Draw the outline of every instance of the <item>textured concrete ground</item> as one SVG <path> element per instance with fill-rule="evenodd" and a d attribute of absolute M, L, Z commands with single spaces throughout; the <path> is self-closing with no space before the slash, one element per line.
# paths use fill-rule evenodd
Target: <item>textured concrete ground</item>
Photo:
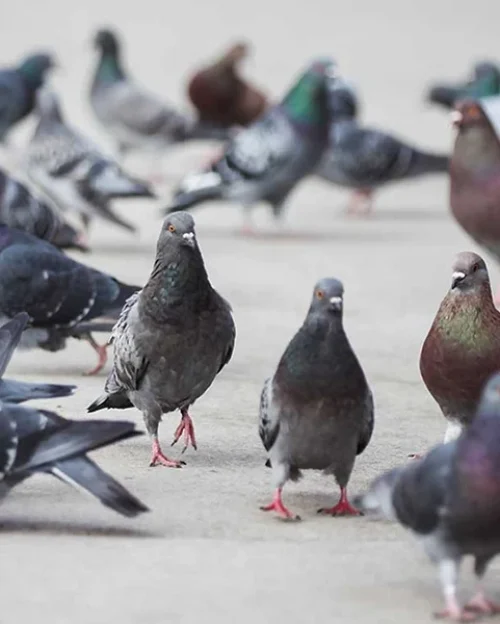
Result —
<path fill-rule="evenodd" d="M 316 516 L 315 509 L 337 499 L 334 482 L 314 473 L 286 489 L 286 502 L 303 517 L 303 523 L 285 524 L 257 510 L 271 495 L 270 477 L 255 427 L 259 390 L 306 312 L 313 283 L 321 276 L 337 276 L 345 282 L 345 327 L 369 378 L 377 402 L 374 440 L 356 464 L 349 490 L 355 494 L 376 474 L 441 440 L 445 425 L 417 372 L 419 349 L 439 303 L 449 285 L 451 260 L 457 251 L 475 248 L 448 215 L 446 179 L 401 185 L 378 195 L 375 217 L 367 221 L 346 220 L 342 211 L 348 195 L 313 179 L 304 183 L 291 199 L 281 237 L 265 236 L 249 241 L 233 234 L 242 220 L 238 207 L 212 205 L 197 212 L 198 235 L 213 283 L 232 303 L 239 333 L 233 360 L 193 410 L 199 441 L 199 452 L 189 451 L 185 470 L 148 469 L 149 443 L 145 436 L 94 456 L 154 510 L 137 521 L 126 521 L 50 478 L 33 478 L 7 499 L 0 513 L 0 621 L 5 624 L 33 621 L 50 624 L 169 622 L 188 624 L 204 621 L 302 624 L 306 622 L 423 623 L 441 603 L 433 569 L 415 543 L 401 529 L 363 518 L 333 519 Z M 11 2 L 0 27 L 0 62 L 7 63 L 33 48 L 49 46 L 57 51 L 62 68 L 54 81 L 61 91 L 68 117 L 99 140 L 106 141 L 91 118 L 85 96 L 93 61 L 90 40 L 94 27 L 116 23 L 127 36 L 127 64 L 145 86 L 180 103 L 186 70 L 237 36 L 247 36 L 256 46 L 247 70 L 274 95 L 278 95 L 313 54 L 333 54 L 362 92 L 364 118 L 432 148 L 449 149 L 453 137 L 446 114 L 428 108 L 421 97 L 429 79 L 459 76 L 472 59 L 499 56 L 497 25 L 500 9 L 488 0 L 473 3 L 423 0 L 409 4 L 393 0 L 295 3 L 276 0 L 243 4 L 226 0 L 128 3 L 106 0 L 72 3 L 61 0 Z M 141 227 L 141 235 L 134 237 L 96 223 L 93 235 L 94 254 L 83 259 L 130 282 L 144 283 L 150 270 L 160 221 L 157 205 L 138 203 L 121 209 Z M 94 362 L 88 346 L 76 343 L 59 354 L 17 354 L 8 372 L 14 377 L 79 383 L 76 396 L 49 405 L 67 417 L 83 418 L 87 404 L 102 391 L 104 377 L 85 379 L 80 374 Z M 209 155 L 211 146 L 176 147 L 164 160 L 164 170 L 175 179 Z M 167 445 L 177 422 L 177 415 L 165 418 L 160 437 Z M 264 207 L 255 212 L 263 233 L 273 233 Z M 493 565 L 487 585 L 493 589 L 500 578 L 500 567 Z M 28 123 L 14 138 L 20 148 L 31 129 Z M 142 426 L 141 415 L 132 409 L 126 415 Z M 463 583 L 469 591 L 472 577 L 467 572 Z M 490 264 L 496 285 L 499 272 Z"/>

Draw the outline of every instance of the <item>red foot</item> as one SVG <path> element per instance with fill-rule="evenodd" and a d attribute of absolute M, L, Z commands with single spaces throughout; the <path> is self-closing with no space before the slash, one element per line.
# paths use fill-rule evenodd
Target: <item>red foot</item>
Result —
<path fill-rule="evenodd" d="M 347 495 L 345 488 L 341 488 L 341 495 L 338 503 L 334 506 L 330 508 L 322 508 L 318 510 L 318 513 L 335 516 L 346 516 L 350 515 L 355 516 L 363 515 L 361 511 L 358 510 L 351 505 L 348 500 Z"/>
<path fill-rule="evenodd" d="M 165 456 L 161 450 L 158 440 L 153 440 L 152 447 L 152 459 L 151 457 L 150 467 L 161 465 L 166 467 L 175 468 L 181 468 L 186 462 L 172 460 Z"/>
<path fill-rule="evenodd" d="M 277 489 L 271 503 L 265 506 L 261 506 L 260 509 L 263 511 L 274 511 L 280 516 L 285 519 L 290 520 L 300 520 L 300 516 L 294 514 L 287 509 L 284 505 L 282 501 L 281 493 L 281 489 Z"/>
<path fill-rule="evenodd" d="M 366 217 L 372 214 L 373 201 L 372 199 L 373 191 L 369 190 L 355 190 L 352 195 L 347 208 L 347 214 L 351 216 L 362 216 Z"/>
<path fill-rule="evenodd" d="M 434 613 L 434 617 L 437 619 L 448 619 L 452 621 L 463 622 L 469 622 L 477 620 L 477 615 L 466 611 L 465 609 L 461 610 L 462 609 L 458 608 L 445 608 L 444 610 Z"/>
<path fill-rule="evenodd" d="M 190 443 L 194 449 L 197 450 L 197 445 L 195 435 L 194 425 L 191 418 L 186 410 L 181 410 L 182 415 L 181 420 L 174 434 L 174 439 L 170 446 L 175 445 L 180 438 L 184 432 L 184 447 L 182 452 L 184 454 Z"/>
<path fill-rule="evenodd" d="M 480 615 L 492 615 L 500 613 L 500 605 L 486 598 L 486 596 L 482 592 L 475 595 L 464 607 L 465 611 Z"/>
<path fill-rule="evenodd" d="M 84 373 L 85 376 L 91 376 L 96 374 L 100 372 L 105 365 L 107 361 L 107 345 L 99 345 L 91 336 L 88 340 L 89 343 L 98 355 L 98 362 L 96 366 L 92 369 Z"/>

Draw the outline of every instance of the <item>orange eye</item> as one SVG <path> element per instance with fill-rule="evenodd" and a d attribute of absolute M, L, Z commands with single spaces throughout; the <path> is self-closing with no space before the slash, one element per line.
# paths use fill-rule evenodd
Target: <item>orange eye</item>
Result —
<path fill-rule="evenodd" d="M 481 110 L 479 106 L 472 104 L 468 107 L 468 108 L 466 113 L 468 118 L 474 120 L 479 120 L 481 117 Z"/>
<path fill-rule="evenodd" d="M 324 297 L 324 292 L 322 290 L 318 290 L 316 293 L 316 297 L 319 299 L 325 298 Z"/>
<path fill-rule="evenodd" d="M 176 227 L 172 224 L 171 223 L 168 227 L 168 230 L 172 233 L 176 231 Z"/>

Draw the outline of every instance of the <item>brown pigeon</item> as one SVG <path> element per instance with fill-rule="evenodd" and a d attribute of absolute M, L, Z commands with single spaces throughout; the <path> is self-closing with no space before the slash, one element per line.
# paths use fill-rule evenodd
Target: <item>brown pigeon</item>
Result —
<path fill-rule="evenodd" d="M 445 437 L 445 442 L 455 438 L 464 426 L 469 424 L 474 416 L 483 387 L 489 377 L 500 368 L 500 314 L 493 304 L 487 267 L 481 257 L 471 252 L 462 252 L 456 257 L 453 267 L 451 288 L 442 302 L 422 348 L 420 359 L 420 369 L 423 380 L 449 422 Z"/>
<path fill-rule="evenodd" d="M 455 218 L 465 231 L 480 245 L 486 249 L 500 262 L 500 95 L 479 100 L 466 99 L 459 103 L 453 114 L 453 120 L 458 130 L 450 167 L 450 200 L 451 210 Z"/>
<path fill-rule="evenodd" d="M 247 126 L 257 119 L 267 108 L 268 103 L 264 94 L 244 81 L 238 74 L 237 68 L 239 63 L 248 55 L 248 45 L 244 43 L 236 43 L 221 58 L 211 65 L 196 72 L 189 82 L 188 87 L 188 94 L 192 103 L 197 110 L 201 121 L 218 124 L 223 127 L 239 126 Z"/>

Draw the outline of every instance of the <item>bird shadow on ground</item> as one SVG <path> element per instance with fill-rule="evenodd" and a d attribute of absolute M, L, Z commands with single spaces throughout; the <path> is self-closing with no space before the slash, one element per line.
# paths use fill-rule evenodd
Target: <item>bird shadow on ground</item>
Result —
<path fill-rule="evenodd" d="M 105 527 L 86 523 L 73 523 L 58 521 L 29 519 L 10 518 L 0 520 L 0 534 L 9 533 L 42 533 L 48 535 L 61 535 L 88 536 L 112 538 L 158 538 L 163 536 L 152 531 L 137 529 L 109 526 Z"/>

